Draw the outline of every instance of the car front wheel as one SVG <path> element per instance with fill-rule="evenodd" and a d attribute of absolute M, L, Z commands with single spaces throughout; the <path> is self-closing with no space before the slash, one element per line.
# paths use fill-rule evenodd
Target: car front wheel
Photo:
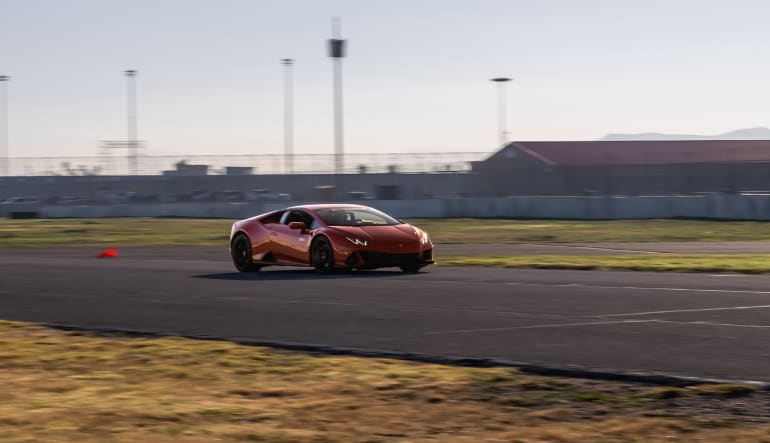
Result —
<path fill-rule="evenodd" d="M 311 264 L 315 269 L 317 271 L 321 273 L 330 273 L 334 271 L 334 256 L 332 247 L 330 241 L 325 237 L 318 237 L 311 248 Z"/>

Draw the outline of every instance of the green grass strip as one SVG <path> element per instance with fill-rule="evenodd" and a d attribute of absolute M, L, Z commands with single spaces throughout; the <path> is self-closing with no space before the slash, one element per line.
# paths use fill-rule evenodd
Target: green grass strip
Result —
<path fill-rule="evenodd" d="M 499 244 L 504 243 L 562 243 L 623 242 L 751 241 L 770 240 L 770 222 L 740 222 L 689 220 L 622 220 L 600 221 L 558 220 L 464 219 L 416 219 L 407 221 L 427 231 L 435 243 Z M 226 245 L 233 220 L 221 219 L 154 218 L 108 218 L 104 219 L 64 219 L 0 220 L 0 247 L 102 246 L 106 244 L 118 246 L 145 246 L 184 245 L 217 246 Z"/>
<path fill-rule="evenodd" d="M 514 268 L 564 269 L 585 270 L 618 270 L 684 272 L 760 274 L 770 273 L 770 255 L 722 255 L 676 254 L 645 254 L 643 255 L 604 255 L 582 256 L 545 255 L 481 256 L 437 256 L 437 262 L 443 266 L 484 266 Z"/>
<path fill-rule="evenodd" d="M 694 220 L 539 220 L 486 219 L 416 219 L 408 221 L 430 233 L 433 242 L 444 243 L 581 243 L 608 242 L 680 242 L 703 241 L 747 241 L 770 240 L 770 222 Z"/>
<path fill-rule="evenodd" d="M 227 247 L 231 226 L 234 220 L 218 219 L 143 218 L 108 218 L 104 219 L 44 219 L 22 220 L 0 220 L 0 247 L 50 247 L 73 246 L 172 246 L 176 245 L 205 246 L 218 246 Z"/>

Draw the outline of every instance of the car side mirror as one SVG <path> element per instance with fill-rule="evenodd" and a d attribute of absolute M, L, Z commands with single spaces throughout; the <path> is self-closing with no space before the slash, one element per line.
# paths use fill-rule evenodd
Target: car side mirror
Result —
<path fill-rule="evenodd" d="M 289 228 L 293 230 L 302 230 L 306 229 L 306 225 L 304 222 L 300 221 L 293 221 L 295 222 L 290 222 L 288 225 Z"/>

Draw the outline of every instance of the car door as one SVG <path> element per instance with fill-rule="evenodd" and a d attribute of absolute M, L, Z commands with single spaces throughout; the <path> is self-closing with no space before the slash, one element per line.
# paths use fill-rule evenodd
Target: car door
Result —
<path fill-rule="evenodd" d="M 284 228 L 281 222 L 285 216 L 286 211 L 277 211 L 260 220 L 264 228 L 267 232 L 265 237 L 266 243 L 258 248 L 262 252 L 268 253 L 275 258 L 279 258 L 281 255 L 278 250 L 280 246 L 277 242 L 279 236 L 278 232 Z"/>
<path fill-rule="evenodd" d="M 312 223 L 313 225 L 313 218 L 308 212 L 297 210 L 291 210 L 286 213 L 282 219 L 280 225 L 272 226 L 271 238 L 275 246 L 275 255 L 285 260 L 303 263 L 308 263 L 309 246 L 311 238 L 309 230 Z M 290 229 L 288 225 L 292 222 L 300 221 L 306 224 L 306 229 Z"/>

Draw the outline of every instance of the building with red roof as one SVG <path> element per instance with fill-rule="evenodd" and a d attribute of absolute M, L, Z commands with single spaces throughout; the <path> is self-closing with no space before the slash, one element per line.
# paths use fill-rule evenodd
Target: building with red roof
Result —
<path fill-rule="evenodd" d="M 553 141 L 511 142 L 485 160 L 472 163 L 472 171 L 475 176 L 473 194 L 486 195 L 558 194 L 563 195 L 590 194 L 657 194 L 770 190 L 770 140 L 682 140 L 678 141 Z"/>

